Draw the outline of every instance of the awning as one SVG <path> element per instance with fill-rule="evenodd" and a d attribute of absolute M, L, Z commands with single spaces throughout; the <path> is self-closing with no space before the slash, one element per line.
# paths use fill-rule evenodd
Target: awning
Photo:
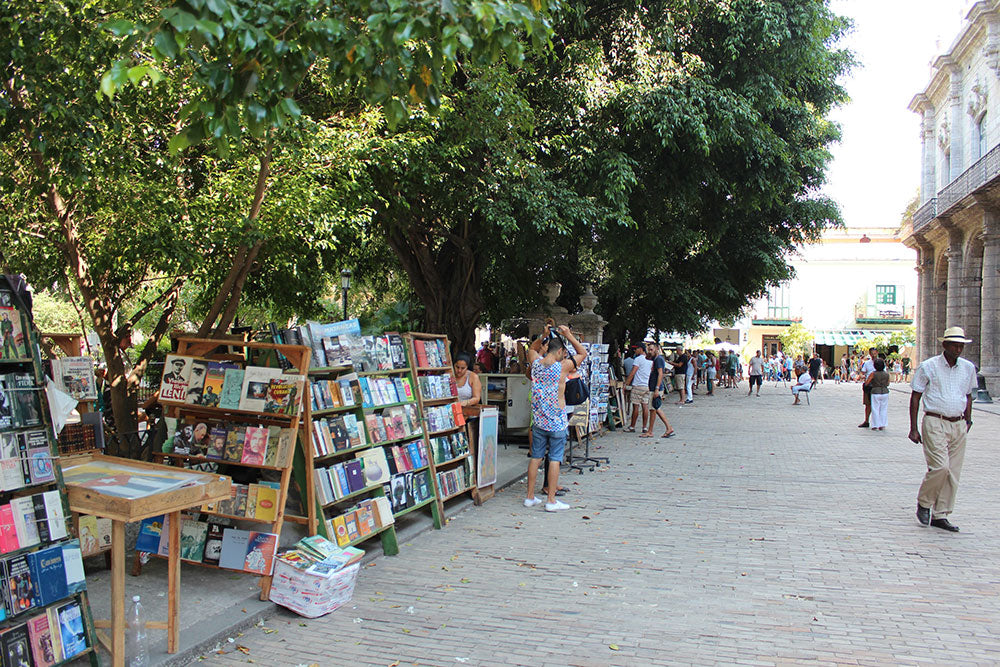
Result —
<path fill-rule="evenodd" d="M 877 336 L 889 336 L 896 332 L 891 330 L 828 330 L 814 332 L 814 342 L 816 345 L 841 346 L 853 346 L 860 340 L 871 338 Z"/>

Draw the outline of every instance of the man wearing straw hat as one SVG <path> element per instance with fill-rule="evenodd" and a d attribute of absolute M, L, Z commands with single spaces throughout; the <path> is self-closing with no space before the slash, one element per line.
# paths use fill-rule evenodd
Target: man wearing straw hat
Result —
<path fill-rule="evenodd" d="M 964 457 L 967 433 L 971 427 L 973 395 L 978 386 L 975 365 L 961 357 L 965 344 L 970 342 L 961 327 L 948 327 L 940 339 L 944 353 L 924 361 L 914 374 L 909 408 L 910 420 L 909 440 L 923 445 L 927 471 L 918 493 L 917 519 L 923 525 L 928 525 L 956 533 L 960 530 L 946 518 L 952 512 Z M 923 400 L 924 415 L 921 430 L 916 426 L 920 401 Z"/>

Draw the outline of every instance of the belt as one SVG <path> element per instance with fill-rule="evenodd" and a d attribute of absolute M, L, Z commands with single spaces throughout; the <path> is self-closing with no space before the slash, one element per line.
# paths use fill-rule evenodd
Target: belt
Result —
<path fill-rule="evenodd" d="M 963 419 L 965 416 L 951 417 L 945 416 L 937 413 L 931 412 L 925 412 L 925 416 L 934 417 L 950 422 L 957 422 Z"/>

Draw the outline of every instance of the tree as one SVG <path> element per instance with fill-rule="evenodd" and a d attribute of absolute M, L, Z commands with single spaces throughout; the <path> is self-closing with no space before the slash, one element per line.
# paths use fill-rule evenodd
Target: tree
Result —
<path fill-rule="evenodd" d="M 796 356 L 800 354 L 807 358 L 811 353 L 814 339 L 814 333 L 805 328 L 801 323 L 796 322 L 792 324 L 783 331 L 777 335 L 781 343 L 784 354 L 791 356 Z"/>

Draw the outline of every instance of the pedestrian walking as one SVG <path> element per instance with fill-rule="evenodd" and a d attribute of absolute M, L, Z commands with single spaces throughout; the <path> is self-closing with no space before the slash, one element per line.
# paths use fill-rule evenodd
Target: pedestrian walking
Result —
<path fill-rule="evenodd" d="M 972 425 L 972 408 L 974 393 L 978 387 L 975 365 L 961 357 L 965 344 L 969 342 L 960 326 L 948 327 L 940 339 L 943 353 L 926 360 L 917 368 L 911 384 L 912 390 L 909 408 L 910 426 L 909 439 L 923 447 L 927 470 L 918 493 L 917 516 L 919 523 L 958 533 L 959 528 L 950 522 L 948 517 L 953 510 L 964 457 L 967 434 Z M 917 415 L 922 401 L 924 412 L 922 429 L 918 430 Z"/>
<path fill-rule="evenodd" d="M 875 371 L 867 381 L 869 386 L 871 405 L 870 429 L 882 431 L 887 426 L 889 394 L 890 375 L 886 370 L 886 362 L 881 359 L 875 359 L 874 364 Z"/>
<path fill-rule="evenodd" d="M 761 355 L 761 351 L 757 349 L 755 356 L 749 360 L 749 386 L 748 397 L 753 393 L 755 384 L 756 384 L 756 394 L 758 397 L 763 378 L 763 373 L 764 361 Z"/>
<path fill-rule="evenodd" d="M 649 417 L 650 392 L 648 388 L 649 379 L 652 368 L 652 360 L 645 354 L 640 354 L 638 350 L 633 360 L 632 369 L 626 381 L 626 385 L 631 387 L 630 397 L 632 414 L 629 427 L 624 431 L 629 432 L 635 432 L 635 427 L 640 411 L 642 416 L 641 431 L 645 431 Z"/>
<path fill-rule="evenodd" d="M 673 437 L 675 433 L 669 423 L 662 407 L 663 403 L 662 395 L 666 372 L 666 362 L 661 354 L 659 345 L 653 341 L 646 344 L 647 356 L 652 356 L 652 367 L 648 386 L 651 392 L 651 396 L 649 420 L 647 429 L 639 437 L 652 438 L 656 418 L 660 418 L 666 429 L 663 438 Z"/>
<path fill-rule="evenodd" d="M 705 371 L 707 393 L 706 395 L 710 396 L 714 395 L 714 385 L 717 375 L 717 360 L 712 352 L 708 352 L 706 356 Z"/>
<path fill-rule="evenodd" d="M 859 379 L 862 383 L 863 399 L 864 410 L 865 414 L 864 421 L 857 426 L 860 428 L 867 428 L 870 426 L 871 402 L 870 398 L 871 394 L 871 388 L 867 381 L 871 374 L 875 372 L 874 361 L 877 357 L 877 351 L 874 347 L 869 349 L 869 356 L 862 365 L 859 374 Z"/>

